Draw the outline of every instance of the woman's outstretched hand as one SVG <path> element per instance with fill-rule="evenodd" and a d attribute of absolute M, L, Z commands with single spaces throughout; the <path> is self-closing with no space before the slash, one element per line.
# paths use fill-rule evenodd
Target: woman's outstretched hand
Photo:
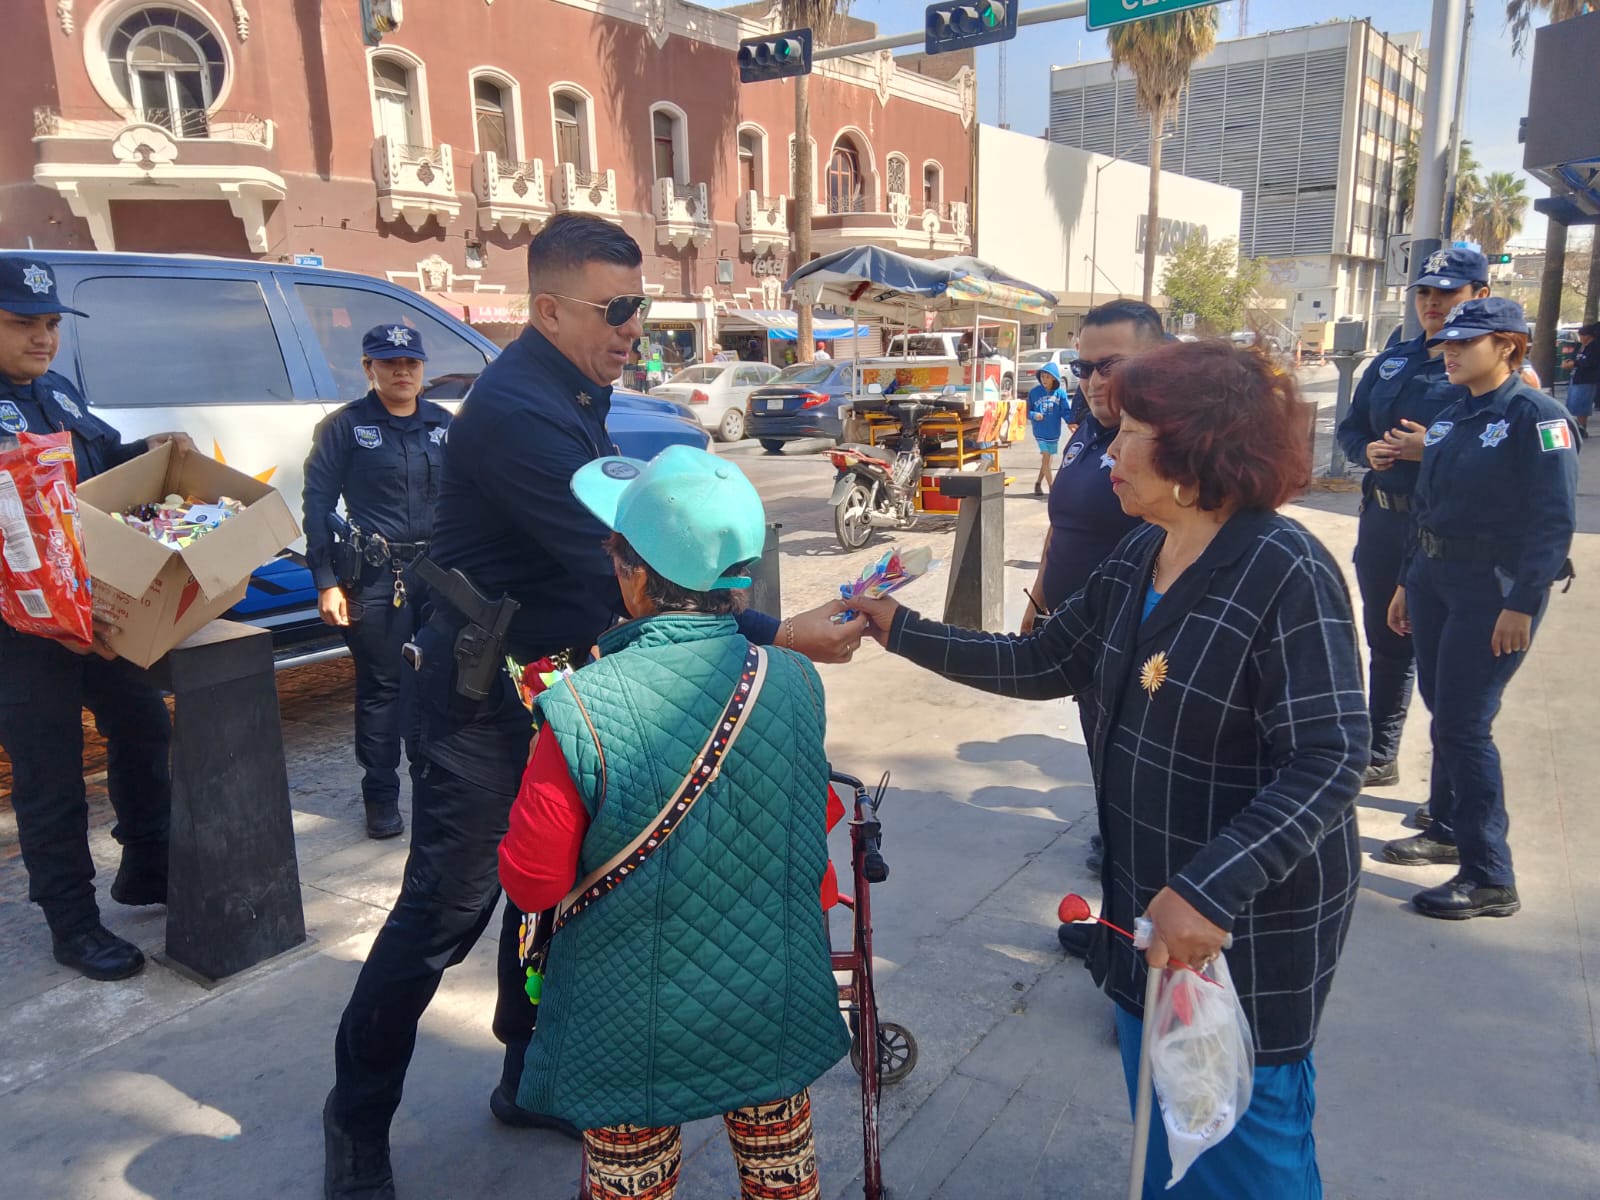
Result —
<path fill-rule="evenodd" d="M 865 615 L 870 623 L 868 634 L 882 646 L 887 647 L 888 636 L 901 605 L 890 597 L 876 599 L 860 598 L 850 601 L 850 607 Z"/>
<path fill-rule="evenodd" d="M 1161 890 L 1151 902 L 1145 914 L 1154 924 L 1155 932 L 1146 954 L 1147 965 L 1152 969 L 1160 969 L 1173 960 L 1200 970 L 1220 953 L 1228 937 L 1228 932 L 1212 923 L 1170 887 Z"/>

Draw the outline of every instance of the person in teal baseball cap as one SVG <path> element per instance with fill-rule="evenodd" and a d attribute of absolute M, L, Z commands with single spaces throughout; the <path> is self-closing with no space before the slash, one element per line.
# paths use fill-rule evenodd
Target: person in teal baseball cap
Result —
<path fill-rule="evenodd" d="M 608 457 L 584 465 L 572 478 L 572 493 L 613 532 L 607 542 L 630 619 L 599 635 L 599 659 L 558 680 L 535 697 L 538 731 L 499 852 L 499 878 L 512 904 L 524 914 L 551 911 L 549 942 L 523 960 L 538 1018 L 526 1054 L 516 1103 L 584 1130 L 588 1191 L 604 1196 L 675 1195 L 684 1122 L 724 1115 L 741 1179 L 813 1181 L 817 1172 L 808 1087 L 847 1053 L 851 1038 L 840 1014 L 821 907 L 828 862 L 824 692 L 814 667 L 791 649 L 751 646 L 733 616 L 766 537 L 762 501 L 740 469 L 700 449 L 674 446 L 648 462 Z"/>
<path fill-rule="evenodd" d="M 701 449 L 674 445 L 647 463 L 630 458 L 608 457 L 589 462 L 573 476 L 573 493 L 599 520 L 618 534 L 645 565 L 667 582 L 691 594 L 750 587 L 750 576 L 737 569 L 761 556 L 766 532 L 764 508 L 757 490 L 737 467 Z M 660 608 L 685 608 L 680 597 L 670 604 L 657 603 Z"/>

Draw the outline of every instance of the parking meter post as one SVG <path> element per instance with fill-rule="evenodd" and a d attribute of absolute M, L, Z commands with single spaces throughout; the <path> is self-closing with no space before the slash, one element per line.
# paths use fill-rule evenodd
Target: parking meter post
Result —
<path fill-rule="evenodd" d="M 168 653 L 145 673 L 151 684 L 173 695 L 172 800 L 165 956 L 174 966 L 206 983 L 230 976 L 304 942 L 306 937 L 270 633 L 251 626 L 220 619 L 211 623 Z"/>
<path fill-rule="evenodd" d="M 750 592 L 750 607 L 755 611 L 781 616 L 781 562 L 779 554 L 779 534 L 783 525 L 770 522 L 767 526 L 762 556 L 750 570 L 752 584 Z"/>
<path fill-rule="evenodd" d="M 966 628 L 997 631 L 1003 624 L 1004 524 L 1004 475 L 1000 470 L 947 475 L 940 479 L 940 493 L 960 501 L 958 521 L 943 618 L 946 623 Z"/>
<path fill-rule="evenodd" d="M 1335 433 L 1328 472 L 1328 477 L 1341 478 L 1346 474 L 1346 459 L 1338 441 L 1337 430 L 1349 412 L 1352 403 L 1355 373 L 1359 365 L 1369 355 L 1363 352 L 1339 352 L 1329 356 L 1339 374 L 1334 424 Z M 1314 449 L 1315 427 L 1314 423 L 1312 434 Z"/>

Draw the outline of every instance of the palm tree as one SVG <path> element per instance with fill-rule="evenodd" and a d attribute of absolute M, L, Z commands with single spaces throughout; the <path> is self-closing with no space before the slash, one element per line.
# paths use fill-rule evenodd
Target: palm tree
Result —
<path fill-rule="evenodd" d="M 794 249 L 797 268 L 811 260 L 812 206 L 815 190 L 809 116 L 809 75 L 795 76 L 795 138 L 793 148 L 792 183 L 795 206 Z M 816 47 L 825 44 L 838 21 L 847 13 L 850 0 L 779 0 L 780 25 L 784 29 L 811 28 Z M 797 323 L 795 352 L 797 361 L 811 361 L 814 353 L 813 317 L 811 305 L 796 305 Z"/>
<path fill-rule="evenodd" d="M 1414 133 L 1403 146 L 1395 180 L 1396 201 L 1402 224 L 1409 220 L 1414 203 L 1419 153 L 1417 139 Z M 1480 187 L 1479 174 L 1480 166 L 1471 149 L 1471 140 L 1462 141 L 1457 168 L 1457 229 L 1464 224 L 1464 214 L 1469 214 Z"/>
<path fill-rule="evenodd" d="M 1510 172 L 1492 172 L 1483 181 L 1472 210 L 1468 229 L 1473 239 L 1480 243 L 1485 254 L 1492 259 L 1503 252 L 1507 243 L 1520 231 L 1529 203 L 1523 181 Z"/>
<path fill-rule="evenodd" d="M 1506 22 L 1512 37 L 1514 50 L 1520 55 L 1523 51 L 1534 13 L 1546 13 L 1551 22 L 1563 21 L 1583 14 L 1590 10 L 1591 4 L 1586 0 L 1506 0 Z"/>
<path fill-rule="evenodd" d="M 1147 304 L 1153 296 L 1158 245 L 1159 187 L 1164 127 L 1187 88 L 1193 65 L 1211 51 L 1215 43 L 1218 20 L 1216 7 L 1207 7 L 1121 24 L 1108 31 L 1108 43 L 1115 70 L 1126 68 L 1134 75 L 1138 107 L 1150 120 L 1149 193 L 1142 297 Z"/>
<path fill-rule="evenodd" d="M 1450 211 L 1450 227 L 1446 232 L 1447 240 L 1459 240 L 1468 232 L 1471 220 L 1481 199 L 1484 185 L 1480 174 L 1482 165 L 1472 152 L 1470 140 L 1463 139 L 1457 161 L 1455 201 L 1454 206 Z"/>

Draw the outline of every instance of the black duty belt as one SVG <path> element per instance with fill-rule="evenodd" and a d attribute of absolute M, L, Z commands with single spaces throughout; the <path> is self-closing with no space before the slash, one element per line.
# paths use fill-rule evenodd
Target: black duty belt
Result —
<path fill-rule="evenodd" d="M 1389 492 L 1380 487 L 1373 487 L 1370 498 L 1379 508 L 1389 511 L 1400 513 L 1408 513 L 1414 510 L 1413 498 L 1410 494 Z"/>
<path fill-rule="evenodd" d="M 1418 533 L 1418 546 L 1425 557 L 1435 560 L 1457 562 L 1480 567 L 1491 567 L 1511 558 L 1510 547 L 1505 543 L 1493 541 L 1444 538 L 1425 528 L 1419 528 Z"/>

